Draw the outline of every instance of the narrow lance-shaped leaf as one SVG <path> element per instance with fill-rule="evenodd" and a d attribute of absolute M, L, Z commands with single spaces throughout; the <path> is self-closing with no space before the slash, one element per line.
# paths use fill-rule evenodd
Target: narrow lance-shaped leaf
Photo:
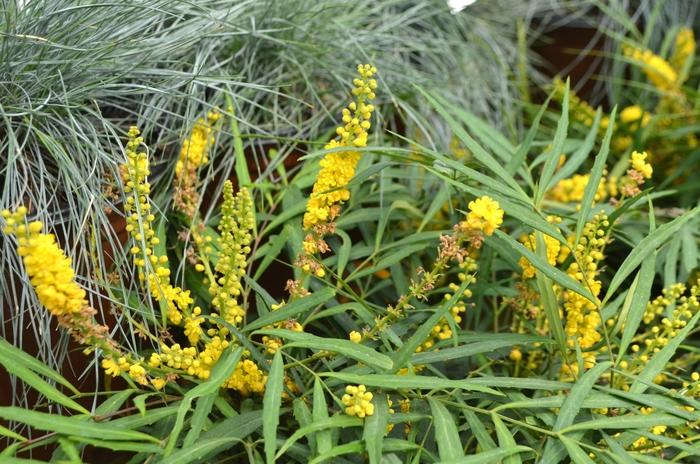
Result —
<path fill-rule="evenodd" d="M 284 367 L 282 357 L 281 350 L 277 350 L 274 356 L 265 388 L 263 400 L 263 434 L 265 454 L 267 464 L 273 464 L 276 450 L 277 430 L 279 422 L 281 402 L 284 385 Z"/>
<path fill-rule="evenodd" d="M 553 175 L 558 164 L 561 153 L 568 129 L 569 117 L 569 81 L 567 80 L 563 97 L 563 104 L 562 113 L 557 124 L 557 127 L 552 145 L 550 149 L 551 151 L 546 160 L 535 194 L 534 203 L 535 207 L 539 209 L 541 205 Z"/>
<path fill-rule="evenodd" d="M 609 124 L 599 152 L 595 159 L 593 167 L 591 170 L 589 180 L 584 191 L 584 196 L 581 205 L 581 209 L 578 214 L 576 229 L 576 243 L 579 243 L 583 229 L 588 219 L 589 214 L 592 209 L 606 163 L 609 151 L 609 147 L 612 134 L 612 129 L 616 111 L 614 107 L 610 117 Z"/>

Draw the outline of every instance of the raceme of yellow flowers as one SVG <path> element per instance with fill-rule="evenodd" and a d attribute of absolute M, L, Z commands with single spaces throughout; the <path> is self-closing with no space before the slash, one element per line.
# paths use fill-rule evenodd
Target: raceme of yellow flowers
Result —
<path fill-rule="evenodd" d="M 126 228 L 134 242 L 131 251 L 134 262 L 138 269 L 139 280 L 147 283 L 148 289 L 153 297 L 167 305 L 167 317 L 172 324 L 179 325 L 182 321 L 183 313 L 189 313 L 189 307 L 192 302 L 189 291 L 184 291 L 179 287 L 175 287 L 170 284 L 170 271 L 167 265 L 168 261 L 167 256 L 157 254 L 154 247 L 159 246 L 160 240 L 156 235 L 152 225 L 156 217 L 151 213 L 150 190 L 150 184 L 147 179 L 150 172 L 147 154 L 140 148 L 143 143 L 143 138 L 139 136 L 139 129 L 133 126 L 128 133 L 128 142 L 126 148 L 127 162 L 121 166 L 121 173 L 124 184 L 124 192 L 127 197 L 124 206 L 127 224 Z"/>
<path fill-rule="evenodd" d="M 199 118 L 195 123 L 192 129 L 190 136 L 183 142 L 178 160 L 175 167 L 176 177 L 182 176 L 185 170 L 195 170 L 208 162 L 208 157 L 209 151 L 214 144 L 215 140 L 213 133 L 214 126 L 220 118 L 220 113 L 214 110 L 208 112 L 206 118 Z"/>
<path fill-rule="evenodd" d="M 18 253 L 22 258 L 26 271 L 30 278 L 39 300 L 52 315 L 59 316 L 78 312 L 87 305 L 85 291 L 75 282 L 71 259 L 66 256 L 56 242 L 54 235 L 42 233 L 43 226 L 41 222 L 35 221 L 25 224 L 26 207 L 20 207 L 14 214 L 7 210 L 3 211 L 2 215 L 5 220 L 4 233 L 13 234 L 17 237 L 18 245 Z"/>
<path fill-rule="evenodd" d="M 566 243 L 561 243 L 555 238 L 548 235 L 543 235 L 548 264 L 558 266 L 568 262 L 565 272 L 575 280 L 590 290 L 593 296 L 597 298 L 600 294 L 602 284 L 598 277 L 599 270 L 604 260 L 604 251 L 609 239 L 611 225 L 606 215 L 600 212 L 584 225 L 581 237 L 576 244 L 574 234 L 568 235 Z M 601 341 L 601 318 L 596 303 L 571 290 L 559 288 L 555 284 L 554 291 L 562 305 L 568 346 L 573 349 L 578 345 L 582 350 L 589 350 Z M 602 178 L 594 202 L 600 202 L 609 197 L 614 204 L 618 204 L 622 199 L 636 195 L 645 181 L 653 176 L 653 168 L 647 161 L 647 154 L 634 151 L 629 158 L 629 168 L 625 176 L 618 180 Z M 591 175 L 575 175 L 570 178 L 561 180 L 548 194 L 546 198 L 561 203 L 575 203 L 578 207 Z M 523 256 L 519 262 L 522 269 L 522 278 L 526 281 L 535 277 L 537 269 Z M 521 241 L 529 250 L 536 251 L 536 237 L 533 233 L 521 237 Z M 584 365 L 589 368 L 595 361 L 595 354 L 587 351 L 584 355 Z M 560 217 L 553 215 L 547 218 L 548 222 L 556 225 L 562 221 Z M 563 374 L 570 375 L 569 367 L 575 372 L 577 367 L 573 365 L 562 369 Z M 522 353 L 518 351 L 514 357 L 519 361 L 522 357 Z M 536 311 L 540 318 L 544 312 Z M 543 324 L 537 324 L 542 330 Z"/>
<path fill-rule="evenodd" d="M 126 162 L 121 168 L 125 197 L 124 206 L 128 231 L 133 242 L 130 250 L 141 284 L 148 293 L 164 305 L 168 324 L 182 326 L 191 346 L 161 343 L 160 352 L 152 353 L 148 362 L 124 352 L 110 336 L 108 328 L 93 323 L 94 310 L 88 306 L 85 292 L 75 281 L 70 259 L 65 256 L 52 235 L 42 233 L 42 224 L 37 221 L 25 224 L 26 208 L 20 208 L 14 213 L 3 211 L 6 233 L 14 234 L 18 240 L 18 250 L 40 301 L 78 341 L 86 345 L 88 351 L 98 349 L 103 358 L 102 365 L 106 373 L 112 376 L 124 375 L 140 384 L 163 388 L 167 382 L 186 375 L 206 379 L 225 349 L 232 343 L 226 323 L 239 327 L 243 322 L 244 312 L 238 300 L 241 293 L 240 280 L 244 274 L 254 221 L 251 195 L 243 188 L 234 196 L 230 181 L 225 186 L 219 241 L 220 252 L 211 285 L 214 308 L 219 311 L 223 322 L 214 324 L 204 333 L 201 326 L 205 321 L 202 308 L 195 306 L 189 292 L 171 284 L 167 256 L 156 251 L 160 243 L 153 226 L 155 219 L 150 201 L 149 164 L 138 129 L 134 127 L 129 130 L 126 151 Z M 252 360 L 242 359 L 224 386 L 246 394 L 263 392 L 267 377 Z M 218 317 L 213 311 L 211 317 Z"/>
<path fill-rule="evenodd" d="M 310 229 L 317 225 L 333 220 L 339 211 L 339 205 L 348 200 L 350 195 L 347 186 L 354 175 L 357 164 L 360 158 L 360 152 L 353 149 L 367 146 L 368 131 L 372 125 L 370 121 L 374 106 L 368 102 L 374 100 L 377 83 L 372 77 L 376 72 L 376 68 L 368 64 L 357 67 L 359 77 L 352 82 L 355 86 L 352 91 L 356 99 L 344 109 L 342 118 L 344 125 L 338 127 L 336 131 L 337 137 L 329 142 L 324 148 L 328 150 L 336 150 L 325 155 L 320 163 L 321 168 L 309 199 L 303 221 L 304 229 Z"/>
<path fill-rule="evenodd" d="M 195 123 L 188 138 L 183 141 L 179 157 L 175 167 L 175 172 L 173 202 L 175 208 L 189 217 L 194 217 L 199 197 L 197 188 L 198 176 L 197 170 L 207 164 L 209 157 L 209 153 L 215 142 L 214 132 L 216 124 L 220 119 L 220 113 L 214 109 L 207 113 L 206 118 L 199 118 Z"/>

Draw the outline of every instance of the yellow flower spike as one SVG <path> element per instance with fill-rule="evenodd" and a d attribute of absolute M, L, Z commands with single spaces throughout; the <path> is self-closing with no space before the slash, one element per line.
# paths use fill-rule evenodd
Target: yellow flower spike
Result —
<path fill-rule="evenodd" d="M 371 77 L 376 73 L 376 68 L 370 65 L 358 65 L 359 78 L 354 79 L 352 94 L 356 97 L 356 101 L 350 103 L 347 108 L 343 110 L 343 126 L 338 127 L 336 131 L 337 137 L 329 142 L 323 149 L 330 150 L 338 149 L 326 154 L 320 162 L 320 170 L 312 191 L 303 220 L 304 229 L 310 229 L 317 225 L 331 221 L 337 213 L 338 206 L 348 200 L 350 196 L 347 186 L 355 173 L 356 166 L 360 158 L 360 152 L 353 149 L 367 146 L 368 131 L 371 126 L 370 121 L 374 106 L 367 103 L 375 98 L 376 80 Z"/>
<path fill-rule="evenodd" d="M 190 135 L 183 143 L 178 161 L 175 170 L 177 176 L 180 176 L 185 168 L 195 170 L 208 162 L 208 154 L 211 147 L 214 143 L 213 126 L 220 117 L 219 111 L 210 111 L 205 118 L 199 118 L 194 125 Z"/>
<path fill-rule="evenodd" d="M 661 57 L 648 50 L 624 45 L 622 50 L 624 55 L 639 65 L 642 69 L 648 79 L 659 91 L 664 92 L 675 89 L 678 83 L 678 74 L 669 63 Z"/>
<path fill-rule="evenodd" d="M 502 224 L 504 213 L 499 204 L 488 196 L 483 196 L 470 202 L 468 206 L 470 211 L 467 215 L 466 221 L 462 223 L 466 228 L 472 231 L 481 231 L 487 236 L 492 235 L 497 228 Z"/>
<path fill-rule="evenodd" d="M 66 255 L 56 242 L 54 235 L 42 233 L 42 223 L 37 221 L 24 225 L 27 208 L 21 207 L 15 212 L 3 211 L 2 215 L 6 223 L 3 231 L 8 234 L 13 234 L 17 237 L 19 245 L 17 250 L 23 261 L 25 269 L 41 303 L 52 315 L 58 316 L 76 313 L 88 305 L 85 291 L 75 282 L 71 259 Z"/>
<path fill-rule="evenodd" d="M 679 73 L 685 70 L 684 69 L 687 61 L 695 55 L 696 47 L 696 42 L 693 30 L 687 27 L 684 27 L 680 29 L 675 41 L 673 53 L 669 61 L 673 69 Z"/>
<path fill-rule="evenodd" d="M 221 254 L 215 268 L 221 277 L 211 282 L 209 290 L 212 297 L 212 305 L 218 309 L 223 319 L 234 326 L 240 326 L 243 322 L 245 315 L 245 311 L 237 299 L 243 292 L 241 279 L 245 274 L 252 236 L 251 232 L 254 226 L 253 204 L 249 189 L 243 188 L 234 196 L 233 187 L 230 181 L 224 183 L 222 210 L 222 218 L 219 225 Z"/>

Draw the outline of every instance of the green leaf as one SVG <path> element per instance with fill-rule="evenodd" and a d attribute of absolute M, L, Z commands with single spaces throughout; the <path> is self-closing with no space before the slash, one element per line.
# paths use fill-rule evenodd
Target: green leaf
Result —
<path fill-rule="evenodd" d="M 642 263 L 641 267 L 629 291 L 618 319 L 618 323 L 624 324 L 623 332 L 619 346 L 617 357 L 618 362 L 623 359 L 625 353 L 633 338 L 636 333 L 645 311 L 650 298 L 651 290 L 654 279 L 656 258 L 656 252 L 649 255 Z"/>
<path fill-rule="evenodd" d="M 226 98 L 228 109 L 231 113 L 229 116 L 231 132 L 233 134 L 234 150 L 235 163 L 234 165 L 236 176 L 238 180 L 238 185 L 242 187 L 248 187 L 252 185 L 252 183 L 249 172 L 241 135 L 238 125 L 238 121 L 235 112 L 235 107 L 232 95 L 227 93 Z"/>
<path fill-rule="evenodd" d="M 322 384 L 320 378 L 316 377 L 314 383 L 312 420 L 316 422 L 323 421 L 328 419 L 328 409 Z M 321 455 L 328 452 L 332 449 L 331 430 L 321 430 L 316 435 L 317 453 Z M 300 425 L 304 426 L 309 424 L 300 423 Z"/>
<path fill-rule="evenodd" d="M 320 455 L 309 461 L 309 464 L 318 464 L 324 462 L 334 462 L 330 459 L 342 455 L 351 454 L 357 456 L 361 455 L 365 449 L 361 440 L 357 440 L 348 443 L 336 446 Z"/>
<path fill-rule="evenodd" d="M 435 438 L 438 448 L 439 456 L 441 460 L 455 460 L 464 456 L 463 448 L 455 420 L 445 406 L 437 399 L 430 397 L 428 399 L 431 409 L 435 431 Z"/>
<path fill-rule="evenodd" d="M 496 444 L 491 437 L 489 432 L 487 430 L 485 425 L 474 412 L 466 409 L 462 409 L 462 413 L 466 419 L 471 432 L 476 439 L 480 447 L 485 450 L 493 450 L 497 448 Z"/>
<path fill-rule="evenodd" d="M 297 347 L 319 350 L 324 350 L 345 355 L 372 367 L 376 370 L 383 371 L 390 370 L 394 366 L 393 361 L 389 357 L 361 344 L 356 343 L 346 340 L 327 338 L 316 336 L 309 333 L 292 331 L 283 329 L 269 329 L 256 331 L 255 333 L 265 334 L 290 340 L 285 346 L 290 348 Z"/>
<path fill-rule="evenodd" d="M 497 161 L 478 144 L 463 128 L 460 123 L 453 118 L 447 108 L 454 111 L 454 107 L 437 95 L 432 95 L 417 86 L 418 90 L 445 120 L 453 132 L 459 139 L 472 153 L 477 160 L 507 184 L 513 191 L 518 193 L 523 200 L 528 200 L 527 196 L 520 186 L 502 165 Z"/>
<path fill-rule="evenodd" d="M 387 431 L 388 413 L 388 404 L 385 396 L 377 394 L 373 397 L 374 410 L 374 414 L 365 418 L 365 426 L 363 432 L 363 439 L 366 445 L 366 449 L 370 464 L 380 464 L 382 460 L 382 449 Z"/>
<path fill-rule="evenodd" d="M 69 438 L 83 445 L 88 445 L 101 448 L 109 449 L 115 451 L 139 452 L 153 454 L 161 454 L 163 450 L 159 444 L 153 444 L 129 441 L 112 441 L 100 439 L 83 437 L 69 436 Z"/>
<path fill-rule="evenodd" d="M 193 388 L 187 392 L 181 401 L 177 413 L 176 420 L 167 442 L 164 453 L 165 456 L 170 455 L 175 447 L 179 436 L 184 426 L 185 416 L 190 409 L 192 403 L 195 399 L 206 395 L 218 393 L 220 387 L 232 374 L 243 352 L 243 347 L 230 345 L 221 356 L 212 370 L 209 379 Z"/>
<path fill-rule="evenodd" d="M 497 464 L 503 462 L 503 459 L 516 454 L 524 452 L 532 451 L 532 449 L 524 446 L 515 446 L 513 447 L 495 449 L 460 458 L 455 460 L 445 461 L 441 461 L 440 464 Z"/>
<path fill-rule="evenodd" d="M 574 385 L 569 395 L 563 403 L 552 431 L 556 433 L 571 425 L 578 414 L 584 402 L 590 394 L 595 383 L 605 371 L 611 367 L 612 363 L 608 361 L 597 364 L 586 372 Z M 559 447 L 552 437 L 548 438 L 541 461 L 550 463 L 559 462 L 552 457 L 557 453 Z"/>
<path fill-rule="evenodd" d="M 405 366 L 406 362 L 410 359 L 415 352 L 417 347 L 423 343 L 431 332 L 433 328 L 450 310 L 459 300 L 461 296 L 469 284 L 468 280 L 461 284 L 458 290 L 456 290 L 449 300 L 443 302 L 437 310 L 424 322 L 418 327 L 407 341 L 401 347 L 395 357 L 394 366 L 394 371 L 397 371 Z"/>
<path fill-rule="evenodd" d="M 277 429 L 279 422 L 281 402 L 284 385 L 284 366 L 282 358 L 281 350 L 277 350 L 274 356 L 265 388 L 263 403 L 263 434 L 266 462 L 269 464 L 273 463 L 276 450 L 277 433 Z"/>
<path fill-rule="evenodd" d="M 247 437 L 261 427 L 263 421 L 262 410 L 255 410 L 253 411 L 245 412 L 218 422 L 200 436 L 200 441 L 211 440 L 222 438 L 234 438 L 241 440 Z"/>
<path fill-rule="evenodd" d="M 510 430 L 505 425 L 497 414 L 492 414 L 491 416 L 494 423 L 500 448 L 513 448 L 517 446 L 514 438 Z M 520 456 L 517 454 L 513 454 L 503 460 L 503 464 L 518 464 L 522 462 Z"/>
<path fill-rule="evenodd" d="M 567 347 L 566 336 L 564 329 L 557 298 L 554 293 L 552 281 L 539 269 L 536 273 L 537 288 L 538 288 L 546 317 L 551 331 L 562 355 L 566 359 Z M 540 232 L 536 232 L 536 250 L 539 258 L 548 265 L 547 256 L 546 243 L 543 236 Z"/>
<path fill-rule="evenodd" d="M 276 459 L 280 458 L 286 451 L 300 439 L 309 434 L 323 430 L 336 428 L 359 427 L 363 426 L 363 421 L 359 418 L 347 416 L 335 416 L 322 421 L 317 421 L 307 426 L 300 428 L 290 436 L 279 450 L 275 458 Z"/>
<path fill-rule="evenodd" d="M 442 348 L 437 351 L 430 351 L 417 353 L 411 356 L 411 363 L 415 365 L 421 365 L 457 359 L 464 359 L 478 354 L 492 352 L 501 348 L 510 347 L 516 344 L 522 344 L 524 343 L 511 340 L 492 340 L 490 341 L 483 341 L 450 348 Z M 524 342 L 525 343 L 551 343 L 551 340 L 545 340 L 539 339 L 536 341 Z"/>
<path fill-rule="evenodd" d="M 97 417 L 117 411 L 136 390 L 134 389 L 128 389 L 123 391 L 111 392 L 109 397 L 102 402 L 95 410 L 94 416 Z"/>
<path fill-rule="evenodd" d="M 700 207 L 696 207 L 683 215 L 678 217 L 669 223 L 664 224 L 659 227 L 652 233 L 640 241 L 638 245 L 632 249 L 628 256 L 620 266 L 611 281 L 604 299 L 603 303 L 607 302 L 614 293 L 624 281 L 649 255 L 655 251 L 670 237 L 677 233 L 685 224 L 696 216 L 700 211 Z"/>
<path fill-rule="evenodd" d="M 272 237 L 268 240 L 269 246 L 266 250 L 261 262 L 259 264 L 253 277 L 253 280 L 258 280 L 269 266 L 281 252 L 290 235 L 290 230 L 292 226 L 290 224 L 286 224 L 282 230 L 281 233 Z"/>
<path fill-rule="evenodd" d="M 566 448 L 573 462 L 577 464 L 595 464 L 585 452 L 581 448 L 576 442 L 566 437 L 562 436 L 560 439 L 563 444 Z"/>
<path fill-rule="evenodd" d="M 598 107 L 594 120 L 586 137 L 579 147 L 576 151 L 553 176 L 548 187 L 548 191 L 558 183 L 558 182 L 575 174 L 582 163 L 588 159 L 591 150 L 595 144 L 598 134 L 599 123 L 600 123 L 602 112 Z"/>
<path fill-rule="evenodd" d="M 88 410 L 58 390 L 40 377 L 31 367 L 36 368 L 40 372 L 46 374 L 48 368 L 37 368 L 37 361 L 27 355 L 22 351 L 0 338 L 0 360 L 4 360 L 2 364 L 9 374 L 16 376 L 28 385 L 32 387 L 51 401 L 84 414 L 89 414 Z M 49 377 L 56 380 L 56 374 Z M 28 356 L 33 361 L 28 361 Z M 17 354 L 19 353 L 25 354 L 23 356 Z M 67 383 L 64 379 L 62 384 Z M 69 387 L 74 390 L 73 386 Z"/>
<path fill-rule="evenodd" d="M 557 126 L 550 153 L 547 157 L 539 182 L 538 186 L 535 192 L 534 205 L 539 209 L 546 193 L 559 161 L 563 146 L 567 134 L 569 121 L 569 81 L 567 80 L 564 92 L 562 104 L 563 106 L 562 113 L 558 121 Z"/>
<path fill-rule="evenodd" d="M 53 380 L 69 389 L 76 394 L 80 392 L 69 382 L 58 373 L 22 350 L 16 347 L 0 336 L 0 360 L 7 360 L 2 365 L 11 364 L 20 364 L 27 369 L 32 371 L 38 374 Z"/>
<path fill-rule="evenodd" d="M 279 309 L 271 312 L 247 324 L 241 331 L 248 332 L 285 320 L 298 317 L 302 313 L 326 302 L 334 296 L 335 292 L 333 289 L 326 287 L 309 295 L 291 302 Z"/>
<path fill-rule="evenodd" d="M 217 453 L 224 449 L 228 448 L 233 443 L 242 440 L 236 437 L 225 437 L 223 438 L 218 438 L 198 441 L 194 444 L 182 449 L 181 449 L 160 461 L 160 464 L 187 464 L 204 459 Z"/>
<path fill-rule="evenodd" d="M 391 390 L 404 389 L 436 390 L 443 389 L 461 389 L 467 391 L 475 391 L 503 396 L 500 392 L 492 389 L 479 382 L 476 383 L 472 380 L 457 380 L 445 379 L 438 377 L 405 375 L 407 376 L 367 374 L 365 375 L 344 373 L 326 372 L 317 375 L 338 379 L 349 384 L 363 384 L 367 386 L 380 387 Z M 488 386 L 488 381 L 484 383 Z"/>
<path fill-rule="evenodd" d="M 122 440 L 147 441 L 159 444 L 159 440 L 147 434 L 117 427 L 112 423 L 101 423 L 90 421 L 84 416 L 76 416 L 68 417 L 28 410 L 16 407 L 0 407 L 0 417 L 8 421 L 14 421 L 26 424 L 36 429 L 55 432 L 61 435 L 102 439 L 107 440 Z"/>
<path fill-rule="evenodd" d="M 513 157 L 507 162 L 506 171 L 513 176 L 525 161 L 529 152 L 535 137 L 537 135 L 541 119 L 548 107 L 553 94 L 550 94 L 544 104 L 541 105 L 540 109 L 530 125 L 530 126 L 523 142 L 521 143 Z"/>
<path fill-rule="evenodd" d="M 606 164 L 612 132 L 616 110 L 615 106 L 610 116 L 610 121 L 599 152 L 595 159 L 593 167 L 591 170 L 589 180 L 584 191 L 584 196 L 581 205 L 581 209 L 578 213 L 576 229 L 576 239 L 575 243 L 579 243 L 584 226 L 588 220 L 603 173 Z"/>
<path fill-rule="evenodd" d="M 195 410 L 191 417 L 189 429 L 181 447 L 186 448 L 195 443 L 198 439 L 207 421 L 213 407 L 215 401 L 218 396 L 218 392 L 213 392 L 197 399 Z"/>
<path fill-rule="evenodd" d="M 673 426 L 685 423 L 684 419 L 664 413 L 654 413 L 647 415 L 629 415 L 603 418 L 591 420 L 574 424 L 561 430 L 561 433 L 568 433 L 579 430 L 619 429 L 628 429 L 639 428 L 644 429 L 652 427 L 656 425 L 664 425 Z"/>

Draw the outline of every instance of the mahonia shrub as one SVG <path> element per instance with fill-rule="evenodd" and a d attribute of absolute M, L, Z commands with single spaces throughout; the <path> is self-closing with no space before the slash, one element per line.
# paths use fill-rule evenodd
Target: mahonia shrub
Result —
<path fill-rule="evenodd" d="M 642 147 L 617 153 L 611 148 L 619 122 L 613 109 L 600 140 L 568 138 L 569 114 L 561 116 L 553 140 L 534 129 L 518 145 L 455 105 L 421 89 L 417 90 L 452 129 L 445 143 L 452 152 L 436 151 L 426 140 L 410 141 L 379 131 L 373 102 L 383 97 L 374 66 L 361 64 L 332 140 L 317 141 L 303 165 L 293 171 L 276 165 L 279 182 L 238 178 L 223 180 L 212 215 L 205 213 L 202 172 L 226 137 L 223 127 L 231 111 L 212 111 L 198 119 L 181 147 L 170 198 L 152 197 L 148 149 L 137 128 L 129 130 L 121 176 L 129 263 L 116 263 L 114 271 L 132 277 L 131 286 L 109 294 L 125 316 L 117 328 L 98 324 L 79 279 L 54 236 L 23 207 L 4 212 L 4 232 L 15 240 L 29 281 L 43 305 L 86 351 L 98 357 L 106 377 L 104 402 L 91 412 L 62 391 L 70 389 L 59 375 L 40 370 L 16 349 L 0 344 L 1 354 L 12 354 L 34 377 L 8 363 L 8 369 L 44 393 L 52 391 L 42 376 L 61 385 L 49 398 L 71 412 L 62 415 L 0 407 L 0 416 L 49 433 L 31 441 L 17 434 L 7 455 L 28 451 L 36 444 L 54 444 L 67 456 L 79 455 L 88 445 L 128 453 L 133 462 L 368 462 L 658 462 L 668 458 L 680 463 L 696 453 L 700 383 L 698 350 L 691 338 L 700 315 L 700 281 L 686 257 L 681 270 L 670 244 L 690 241 L 700 210 L 676 211 L 675 218 L 657 217 L 648 183 L 658 174 L 653 155 Z M 565 106 L 583 105 L 563 85 L 561 99 Z M 138 342 L 118 336 L 131 324 Z M 613 151 L 616 167 L 607 166 Z"/>
<path fill-rule="evenodd" d="M 609 124 L 613 127 L 611 150 L 615 158 L 623 158 L 633 151 L 645 151 L 658 170 L 656 183 L 664 185 L 687 174 L 688 158 L 698 147 L 698 135 L 694 128 L 697 123 L 697 110 L 693 104 L 696 78 L 692 71 L 697 47 L 694 32 L 690 27 L 669 27 L 664 41 L 670 45 L 662 56 L 629 38 L 620 39 L 618 60 L 621 68 L 628 68 L 632 74 L 632 79 L 625 78 L 617 94 L 626 100 L 617 103 L 623 104 L 615 122 L 601 109 L 600 116 L 592 106 L 569 90 L 568 107 L 570 117 L 581 132 L 589 131 L 601 140 Z M 566 84 L 559 76 L 552 82 L 552 97 L 561 103 L 564 97 Z M 620 171 L 624 166 L 613 166 L 613 172 Z"/>

